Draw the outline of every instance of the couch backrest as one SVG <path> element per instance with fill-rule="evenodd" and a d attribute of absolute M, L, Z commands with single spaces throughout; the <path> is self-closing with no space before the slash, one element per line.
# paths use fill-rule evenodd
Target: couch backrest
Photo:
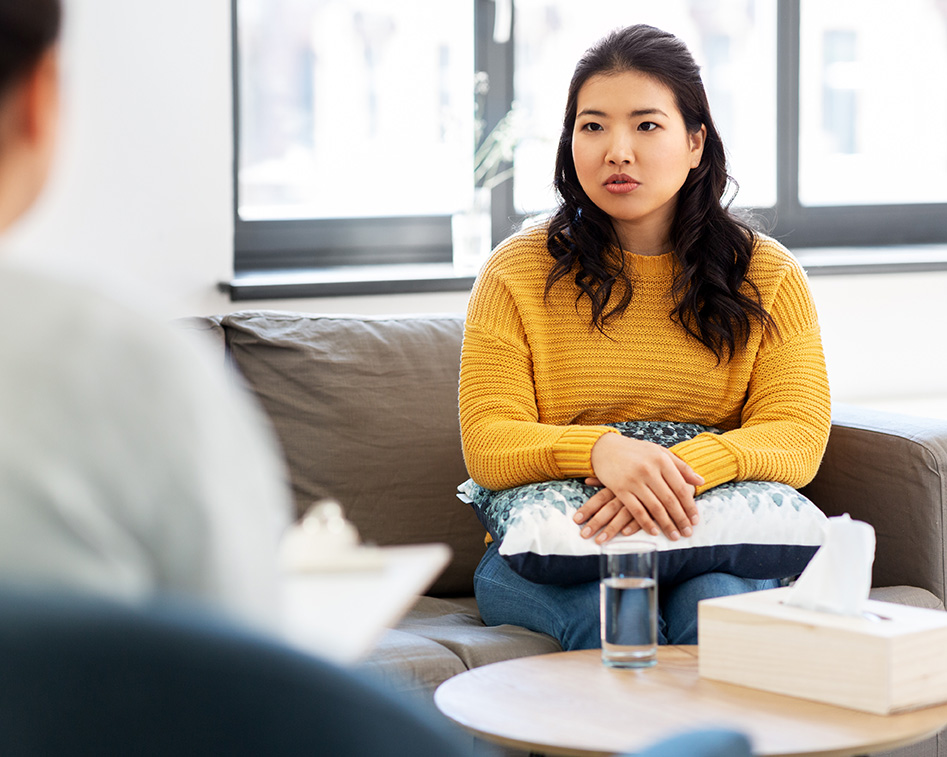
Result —
<path fill-rule="evenodd" d="M 470 508 L 456 498 L 456 486 L 467 478 L 460 442 L 457 396 L 463 317 L 456 315 L 385 317 L 314 315 L 268 311 L 241 311 L 203 322 L 221 328 L 232 361 L 258 397 L 274 425 L 288 462 L 296 505 L 300 513 L 325 493 L 337 498 L 365 541 L 383 545 L 443 542 L 453 548 L 453 561 L 431 590 L 431 594 L 472 594 L 472 575 L 483 550 L 483 530 Z M 200 319 L 191 319 L 190 328 L 200 328 Z"/>

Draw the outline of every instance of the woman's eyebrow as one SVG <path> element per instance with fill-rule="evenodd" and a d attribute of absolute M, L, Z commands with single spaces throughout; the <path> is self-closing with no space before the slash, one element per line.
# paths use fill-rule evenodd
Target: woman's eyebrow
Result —
<path fill-rule="evenodd" d="M 667 118 L 667 114 L 659 108 L 641 108 L 632 111 L 628 114 L 631 118 L 652 115 L 661 115 Z M 589 116 L 601 118 L 607 118 L 608 114 L 599 110 L 589 108 L 581 111 L 577 114 L 577 117 L 585 116 Z"/>
<path fill-rule="evenodd" d="M 577 114 L 577 117 L 586 116 L 590 116 L 602 118 L 607 116 L 607 114 L 601 111 L 593 109 L 584 109 Z"/>
<path fill-rule="evenodd" d="M 643 109 L 637 109 L 630 112 L 628 117 L 637 117 L 651 115 L 659 115 L 667 117 L 667 114 L 662 110 L 658 108 L 645 108 Z"/>

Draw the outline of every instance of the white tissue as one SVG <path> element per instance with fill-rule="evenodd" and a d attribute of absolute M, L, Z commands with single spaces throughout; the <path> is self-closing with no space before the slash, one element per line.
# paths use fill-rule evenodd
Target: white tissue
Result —
<path fill-rule="evenodd" d="M 359 570 L 379 570 L 386 565 L 381 548 L 361 545 L 357 530 L 353 524 L 346 519 L 340 505 L 334 500 L 325 499 L 316 502 L 307 511 L 300 523 L 294 525 L 284 534 L 280 547 L 280 564 L 285 572 L 347 572 Z"/>
<path fill-rule="evenodd" d="M 871 586 L 871 573 L 875 549 L 875 533 L 872 526 L 863 522 L 853 520 L 846 514 L 841 516 L 829 518 L 826 527 L 825 540 L 808 565 L 787 594 L 785 604 L 805 609 L 844 615 L 861 615 Z"/>

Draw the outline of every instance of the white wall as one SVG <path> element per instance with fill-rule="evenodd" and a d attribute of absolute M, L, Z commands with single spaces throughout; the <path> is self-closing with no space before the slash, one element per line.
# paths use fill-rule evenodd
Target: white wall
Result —
<path fill-rule="evenodd" d="M 947 418 L 947 272 L 850 276 L 815 276 L 810 278 L 819 313 L 834 400 L 874 406 L 889 410 Z"/>
<path fill-rule="evenodd" d="M 98 282 L 119 295 L 149 302 L 165 316 L 218 313 L 246 307 L 368 313 L 463 311 L 467 296 L 458 293 L 232 303 L 215 288 L 232 273 L 232 157 L 229 2 L 225 0 L 67 0 L 63 56 L 65 70 L 63 139 L 58 170 L 40 206 L 7 243 L 8 256 Z M 820 311 L 835 399 L 947 415 L 947 273 L 813 277 L 812 284 Z"/>
<path fill-rule="evenodd" d="M 64 93 L 63 128 L 59 169 L 42 203 L 15 241 L 14 256 L 83 276 L 106 277 L 108 288 L 134 291 L 137 299 L 145 291 L 168 313 L 220 309 L 228 304 L 213 286 L 231 273 L 231 124 L 229 3 L 225 0 L 64 0 L 66 19 L 63 43 Z"/>

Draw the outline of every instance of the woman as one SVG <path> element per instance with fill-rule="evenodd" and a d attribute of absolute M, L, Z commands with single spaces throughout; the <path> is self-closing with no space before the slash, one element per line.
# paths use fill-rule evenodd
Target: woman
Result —
<path fill-rule="evenodd" d="M 773 480 L 799 487 L 813 478 L 825 448 L 830 422 L 830 399 L 816 314 L 803 270 L 784 248 L 735 219 L 722 201 L 729 182 L 723 145 L 713 123 L 698 68 L 685 46 L 672 35 L 640 24 L 612 33 L 588 51 L 578 63 L 570 87 L 556 161 L 555 186 L 561 202 L 547 224 L 516 234 L 499 246 L 478 277 L 468 307 L 461 367 L 460 408 L 464 454 L 471 477 L 486 489 L 505 489 L 532 482 L 580 477 L 601 488 L 574 516 L 582 536 L 600 542 L 641 531 L 684 540 L 700 528 L 694 496 L 732 480 Z M 489 624 L 514 623 L 556 636 L 566 650 L 599 646 L 597 584 L 563 587 L 532 584 L 511 571 L 491 544 L 476 572 L 475 583 L 481 613 Z M 662 590 L 660 640 L 671 643 L 696 643 L 696 601 L 774 585 L 714 572 Z M 669 448 L 624 437 L 605 424 L 636 420 L 687 422 L 724 429 L 723 435 L 702 434 Z"/>
<path fill-rule="evenodd" d="M 229 379 L 211 359 L 165 327 L 77 288 L 6 266 L 0 272 L 0 429 L 0 578 L 1 582 L 99 594 L 134 603 L 169 596 L 208 603 L 254 623 L 270 625 L 276 615 L 276 545 L 289 516 L 289 497 L 276 447 L 255 408 L 233 392 Z M 53 156 L 58 118 L 58 0 L 0 0 L 0 233 L 29 210 L 46 182 Z"/>

